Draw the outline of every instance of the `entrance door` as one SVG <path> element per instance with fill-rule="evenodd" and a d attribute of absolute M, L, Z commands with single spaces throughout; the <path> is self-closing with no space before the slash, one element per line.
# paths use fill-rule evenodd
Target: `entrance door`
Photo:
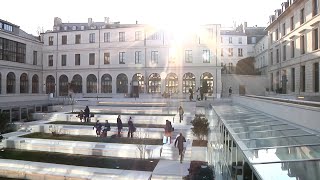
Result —
<path fill-rule="evenodd" d="M 243 85 L 239 85 L 239 95 L 245 95 L 245 86 Z"/>
<path fill-rule="evenodd" d="M 284 75 L 282 77 L 282 94 L 286 94 L 287 86 L 287 77 L 288 76 Z"/>

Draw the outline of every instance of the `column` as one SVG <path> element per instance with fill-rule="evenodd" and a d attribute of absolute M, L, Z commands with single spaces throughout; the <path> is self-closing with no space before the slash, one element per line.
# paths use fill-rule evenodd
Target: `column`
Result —
<path fill-rule="evenodd" d="M 82 93 L 85 94 L 87 93 L 87 82 L 86 78 L 82 78 Z"/>
<path fill-rule="evenodd" d="M 6 94 L 6 89 L 7 83 L 6 82 L 6 78 L 5 74 L 1 74 L 1 83 L 0 81 L 1 85 L 1 94 Z"/>

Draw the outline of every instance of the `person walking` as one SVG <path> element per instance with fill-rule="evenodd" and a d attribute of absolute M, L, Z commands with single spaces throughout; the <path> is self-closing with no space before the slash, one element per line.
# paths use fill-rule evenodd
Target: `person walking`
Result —
<path fill-rule="evenodd" d="M 121 115 L 118 115 L 117 122 L 118 133 L 118 137 L 121 137 L 120 133 L 121 135 L 121 131 L 123 127 L 123 126 L 121 118 Z"/>
<path fill-rule="evenodd" d="M 175 147 L 177 147 L 179 151 L 180 161 L 181 164 L 183 159 L 183 154 L 184 144 L 182 143 L 186 142 L 186 140 L 184 136 L 183 136 L 181 132 L 180 135 L 176 138 L 175 142 L 174 146 L 175 144 Z"/>
<path fill-rule="evenodd" d="M 180 124 L 183 119 L 184 111 L 181 105 L 179 108 L 179 114 Z"/>
<path fill-rule="evenodd" d="M 84 113 L 82 109 L 79 114 L 78 115 L 78 116 L 80 120 L 81 123 L 84 117 Z"/>
<path fill-rule="evenodd" d="M 163 142 L 165 144 L 171 144 L 172 138 L 172 132 L 173 128 L 171 122 L 168 120 L 166 120 L 166 124 L 164 130 L 165 128 L 165 133 L 164 137 L 165 135 Z"/>
<path fill-rule="evenodd" d="M 129 135 L 132 139 L 133 137 L 133 132 L 135 132 L 135 128 L 133 122 L 132 123 L 132 118 L 130 117 L 128 121 L 128 133 L 127 137 L 129 138 Z"/>
<path fill-rule="evenodd" d="M 93 128 L 94 129 L 95 127 L 96 130 L 96 134 L 98 138 L 101 134 L 102 125 L 99 121 L 98 119 L 96 123 Z"/>
<path fill-rule="evenodd" d="M 189 94 L 190 92 L 189 99 L 191 102 L 193 99 L 193 92 L 192 88 L 189 88 Z"/>
<path fill-rule="evenodd" d="M 232 93 L 232 88 L 230 86 L 229 91 L 229 97 L 231 97 Z"/>
<path fill-rule="evenodd" d="M 84 119 L 85 117 L 84 122 L 89 122 L 90 114 L 90 110 L 88 106 L 87 105 L 84 111 Z"/>
<path fill-rule="evenodd" d="M 106 120 L 103 130 L 101 134 L 101 137 L 107 137 L 107 132 L 111 130 L 110 123 L 109 125 L 108 120 Z"/>

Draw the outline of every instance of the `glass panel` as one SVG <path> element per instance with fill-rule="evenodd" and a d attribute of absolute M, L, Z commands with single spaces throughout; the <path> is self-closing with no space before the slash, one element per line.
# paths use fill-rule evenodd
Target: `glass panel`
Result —
<path fill-rule="evenodd" d="M 232 120 L 226 121 L 227 124 L 231 124 L 242 123 L 248 123 L 261 122 L 265 122 L 276 121 L 278 120 L 267 118 L 249 118 L 251 119 L 239 120 Z"/>
<path fill-rule="evenodd" d="M 275 125 L 286 124 L 280 121 L 270 121 L 268 122 L 256 122 L 244 123 L 232 124 L 228 125 L 233 128 L 237 128 L 241 127 L 245 128 L 246 127 L 261 126 L 271 125 Z"/>
<path fill-rule="evenodd" d="M 276 130 L 293 129 L 298 129 L 293 126 L 284 124 L 284 125 L 267 126 L 250 127 L 239 128 L 233 129 L 235 133 L 240 133 L 254 131 L 261 131 L 272 130 Z"/>
<path fill-rule="evenodd" d="M 306 136 L 290 137 L 277 138 L 263 139 L 248 140 L 244 140 L 243 143 L 249 148 L 256 148 L 269 147 L 282 146 L 286 146 L 301 145 L 320 144 L 320 140 L 319 136 L 311 135 L 310 136 Z"/>
<path fill-rule="evenodd" d="M 248 159 L 251 163 L 264 163 L 277 162 L 286 161 L 291 160 L 289 161 L 296 160 L 305 160 L 320 159 L 320 145 L 316 145 L 318 146 L 308 146 L 290 147 L 286 147 L 267 149 L 263 149 L 247 151 L 244 151 L 244 153 Z"/>
<path fill-rule="evenodd" d="M 311 134 L 307 132 L 299 129 L 290 129 L 288 130 L 270 131 L 255 132 L 241 133 L 237 134 L 240 139 L 253 139 L 260 138 L 273 137 L 290 136 L 304 135 L 308 135 Z"/>
<path fill-rule="evenodd" d="M 305 161 L 301 162 L 286 162 L 282 163 L 262 164 L 256 164 L 252 166 L 256 169 L 256 170 L 258 174 L 260 174 L 261 179 L 272 179 L 291 180 L 295 179 L 304 180 L 315 180 L 320 179 L 319 163 L 320 163 L 319 161 Z"/>

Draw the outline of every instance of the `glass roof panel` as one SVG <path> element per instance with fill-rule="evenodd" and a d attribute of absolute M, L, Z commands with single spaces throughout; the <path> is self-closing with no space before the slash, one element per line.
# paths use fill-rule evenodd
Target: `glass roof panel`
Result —
<path fill-rule="evenodd" d="M 277 138 L 261 139 L 243 140 L 242 142 L 249 148 L 261 148 L 266 147 L 285 146 L 303 145 L 320 144 L 320 140 L 319 136 L 313 135 L 308 135 L 310 136 L 306 136 L 288 137 L 281 137 Z"/>
<path fill-rule="evenodd" d="M 252 132 L 242 133 L 238 133 L 237 136 L 241 139 L 251 139 L 262 138 L 275 137 L 292 136 L 306 135 L 310 135 L 311 134 L 307 132 L 299 129 L 289 129 L 289 130 L 267 131 L 260 131 Z"/>
<path fill-rule="evenodd" d="M 282 163 L 260 164 L 254 164 L 253 166 L 256 171 L 260 176 L 262 179 L 271 180 L 303 180 L 319 180 L 320 178 L 320 161 L 304 161 L 300 162 L 286 162 Z"/>
<path fill-rule="evenodd" d="M 277 130 L 292 129 L 298 129 L 293 126 L 285 124 L 281 125 L 269 126 L 264 126 L 250 127 L 236 128 L 232 130 L 236 133 L 250 132 L 257 131 Z"/>
<path fill-rule="evenodd" d="M 319 145 L 317 146 L 309 146 L 289 147 L 284 147 L 265 149 L 261 149 L 244 151 L 244 153 L 248 159 L 251 163 L 264 163 L 277 162 L 290 161 L 305 160 L 320 159 L 320 147 Z"/>
<path fill-rule="evenodd" d="M 235 128 L 244 127 L 242 128 L 248 127 L 259 126 L 274 125 L 286 124 L 286 123 L 279 121 L 270 121 L 268 122 L 257 122 L 245 123 L 231 124 L 229 125 L 231 128 Z"/>

